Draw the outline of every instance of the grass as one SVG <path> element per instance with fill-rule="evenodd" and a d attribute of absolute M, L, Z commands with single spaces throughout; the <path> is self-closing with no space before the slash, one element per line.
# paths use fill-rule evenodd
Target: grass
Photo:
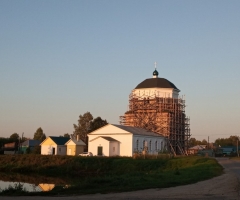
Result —
<path fill-rule="evenodd" d="M 67 195 L 78 194 L 101 193 L 117 192 L 137 190 L 153 188 L 164 188 L 193 183 L 211 178 L 222 174 L 222 168 L 215 159 L 204 157 L 178 157 L 174 158 L 162 157 L 159 158 L 148 156 L 144 159 L 140 157 L 138 159 L 134 159 L 125 157 L 80 157 L 58 156 L 24 155 L 0 156 L 0 172 L 18 172 L 25 173 L 29 172 L 54 177 L 58 177 L 63 174 L 73 177 L 72 179 L 71 187 L 63 188 L 62 186 L 56 187 L 51 191 L 45 193 L 37 194 L 38 195 Z M 26 193 L 29 195 L 37 195 L 34 193 Z"/>

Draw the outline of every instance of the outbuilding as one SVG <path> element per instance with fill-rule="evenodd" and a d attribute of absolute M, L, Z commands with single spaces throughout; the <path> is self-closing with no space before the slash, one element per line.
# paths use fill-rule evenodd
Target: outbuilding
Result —
<path fill-rule="evenodd" d="M 61 137 L 49 136 L 40 144 L 41 148 L 41 154 L 44 155 L 66 155 L 66 148 L 67 150 L 65 143 L 71 138 Z"/>
<path fill-rule="evenodd" d="M 67 147 L 67 155 L 72 155 L 72 156 L 81 154 L 82 152 L 83 154 L 84 148 L 85 144 L 86 145 L 83 141 L 79 139 L 79 138 L 78 136 L 76 141 L 76 139 L 72 139 L 68 140 L 65 144 Z"/>
<path fill-rule="evenodd" d="M 88 134 L 89 139 L 88 146 L 88 151 L 93 153 L 93 155 L 98 156 L 133 156 L 134 153 L 140 153 L 145 152 L 149 154 L 156 154 L 164 150 L 166 144 L 164 136 L 157 133 L 151 132 L 141 128 L 121 125 L 112 124 L 108 124 Z"/>

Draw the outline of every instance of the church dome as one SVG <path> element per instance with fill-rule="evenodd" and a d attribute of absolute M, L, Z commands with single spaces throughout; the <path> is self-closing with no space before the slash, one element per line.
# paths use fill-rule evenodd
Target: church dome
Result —
<path fill-rule="evenodd" d="M 143 81 L 139 84 L 137 85 L 135 89 L 150 88 L 172 88 L 177 90 L 180 91 L 174 84 L 166 79 L 162 78 L 150 78 L 148 79 L 147 79 Z M 158 73 L 156 70 L 153 73 L 156 71 Z"/>
<path fill-rule="evenodd" d="M 158 71 L 155 69 L 153 73 L 153 76 L 158 76 Z"/>

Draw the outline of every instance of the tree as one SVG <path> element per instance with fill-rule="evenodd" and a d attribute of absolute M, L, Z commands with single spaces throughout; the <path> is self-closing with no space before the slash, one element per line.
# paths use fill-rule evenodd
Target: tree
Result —
<path fill-rule="evenodd" d="M 197 140 L 194 138 L 190 138 L 189 141 L 189 147 L 193 147 L 194 146 L 203 144 L 201 141 Z M 203 139 L 203 141 L 204 141 L 204 140 Z"/>
<path fill-rule="evenodd" d="M 235 146 L 237 145 L 237 141 L 239 141 L 239 140 L 238 136 L 231 136 L 228 138 L 219 138 L 215 140 L 215 144 L 218 146 L 224 147 L 225 146 Z"/>
<path fill-rule="evenodd" d="M 10 139 L 17 140 L 19 139 L 19 135 L 17 133 L 13 133 L 10 137 Z"/>
<path fill-rule="evenodd" d="M 70 138 L 70 134 L 66 133 L 63 135 L 63 137 Z"/>
<path fill-rule="evenodd" d="M 106 120 L 101 119 L 101 117 L 98 117 L 94 119 L 90 124 L 90 130 L 91 132 L 97 130 L 97 129 L 102 127 L 108 124 Z"/>
<path fill-rule="evenodd" d="M 203 145 L 208 145 L 208 143 L 206 139 L 203 139 L 201 143 Z"/>
<path fill-rule="evenodd" d="M 73 137 L 77 138 L 77 135 L 86 145 L 84 151 L 87 151 L 88 147 L 88 139 L 87 134 L 107 124 L 107 122 L 106 120 L 102 120 L 101 117 L 98 117 L 93 120 L 93 117 L 91 113 L 90 112 L 86 112 L 85 114 L 79 116 L 78 125 L 74 124 L 73 123 L 74 128 Z"/>
<path fill-rule="evenodd" d="M 77 138 L 78 135 L 79 137 L 82 141 L 86 143 L 86 147 L 87 145 L 87 134 L 88 134 L 90 130 L 90 126 L 91 122 L 93 119 L 93 117 L 91 113 L 90 112 L 86 112 L 85 114 L 79 116 L 78 123 L 78 124 L 79 125 L 73 124 L 74 128 L 74 132 L 73 133 L 75 138 Z"/>
<path fill-rule="evenodd" d="M 40 127 L 39 127 L 34 134 L 34 138 L 32 139 L 37 140 L 38 140 L 42 141 L 46 139 L 46 136 L 43 132 L 42 128 Z"/>
<path fill-rule="evenodd" d="M 41 154 L 41 146 L 38 145 L 34 146 L 34 147 L 31 153 L 34 154 Z"/>

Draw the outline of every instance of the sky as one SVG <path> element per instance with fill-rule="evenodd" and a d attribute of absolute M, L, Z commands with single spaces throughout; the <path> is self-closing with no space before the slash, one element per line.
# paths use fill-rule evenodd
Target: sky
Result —
<path fill-rule="evenodd" d="M 71 0 L 67 1 L 59 0 L 0 0 L 0 137 L 8 137 L 15 132 L 26 137 L 32 138 L 37 129 L 41 127 L 47 136 L 58 136 L 67 133 L 73 134 L 73 124 L 77 123 L 80 115 L 90 111 L 94 118 L 99 116 L 111 123 L 119 124 L 119 116 L 124 114 L 128 108 L 128 98 L 130 93 L 140 82 L 151 77 L 154 70 L 154 63 L 156 60 L 159 77 L 165 78 L 173 83 L 181 90 L 180 95 L 185 95 L 186 101 L 186 115 L 190 117 L 191 136 L 199 140 L 207 139 L 211 142 L 218 138 L 226 138 L 232 135 L 240 136 L 240 91 L 238 87 L 240 79 L 240 1 L 210 0 L 195 1 L 189 0 L 123 0 L 119 1 L 107 0 Z"/>

